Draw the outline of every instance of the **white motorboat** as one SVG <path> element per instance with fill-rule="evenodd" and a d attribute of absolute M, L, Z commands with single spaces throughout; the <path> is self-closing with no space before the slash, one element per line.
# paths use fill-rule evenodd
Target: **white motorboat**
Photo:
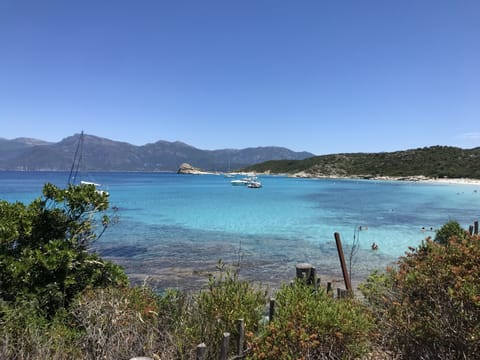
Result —
<path fill-rule="evenodd" d="M 249 176 L 241 179 L 231 180 L 231 184 L 234 186 L 247 186 L 251 183 L 257 181 L 257 177 L 255 176 Z"/>
<path fill-rule="evenodd" d="M 231 183 L 233 186 L 244 186 L 248 184 L 248 183 L 249 182 L 244 179 L 235 179 L 237 180 L 232 180 Z"/>
<path fill-rule="evenodd" d="M 250 188 L 260 188 L 262 187 L 262 183 L 258 181 L 253 181 L 249 183 L 248 183 L 247 187 Z"/>
<path fill-rule="evenodd" d="M 234 186 L 246 186 L 250 188 L 260 188 L 262 187 L 262 183 L 260 182 L 256 176 L 250 176 L 240 179 L 232 180 L 231 183 Z"/>

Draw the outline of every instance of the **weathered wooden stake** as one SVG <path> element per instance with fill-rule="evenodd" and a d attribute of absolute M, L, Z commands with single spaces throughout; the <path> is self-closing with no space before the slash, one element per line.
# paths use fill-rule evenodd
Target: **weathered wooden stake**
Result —
<path fill-rule="evenodd" d="M 337 298 L 346 298 L 348 294 L 348 291 L 338 288 L 337 291 Z"/>
<path fill-rule="evenodd" d="M 332 284 L 331 282 L 327 282 L 327 294 L 331 294 L 333 291 Z"/>
<path fill-rule="evenodd" d="M 470 235 L 473 235 L 474 233 L 474 226 L 472 225 L 469 226 L 469 231 L 468 231 Z"/>
<path fill-rule="evenodd" d="M 229 347 L 230 333 L 226 332 L 223 333 L 222 346 L 221 344 L 220 360 L 227 360 L 228 353 Z"/>
<path fill-rule="evenodd" d="M 300 263 L 296 265 L 296 277 L 299 279 L 304 280 L 306 284 L 311 285 L 315 285 L 316 279 L 316 271 L 314 267 L 311 264 L 307 263 Z"/>
<path fill-rule="evenodd" d="M 479 223 L 480 222 L 476 221 L 474 223 L 474 234 L 477 235 L 478 235 L 479 231 Z"/>
<path fill-rule="evenodd" d="M 352 292 L 352 288 L 346 264 L 342 246 L 339 232 L 335 232 L 334 235 L 336 243 L 338 253 L 341 265 L 344 280 L 346 288 L 346 290 Z"/>
<path fill-rule="evenodd" d="M 196 360 L 203 360 L 205 359 L 206 351 L 206 344 L 204 343 L 202 343 L 198 345 L 196 349 Z"/>
<path fill-rule="evenodd" d="M 237 349 L 238 349 L 237 353 L 238 355 L 242 355 L 243 354 L 243 350 L 245 333 L 244 323 L 244 319 L 238 319 L 237 322 L 237 330 L 238 334 L 237 343 Z"/>
<path fill-rule="evenodd" d="M 273 320 L 275 311 L 275 300 L 274 298 L 270 298 L 269 315 L 269 322 L 271 322 Z"/>

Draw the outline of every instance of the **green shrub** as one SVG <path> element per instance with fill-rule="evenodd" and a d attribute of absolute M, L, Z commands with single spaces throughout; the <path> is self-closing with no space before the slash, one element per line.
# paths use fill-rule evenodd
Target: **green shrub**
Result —
<path fill-rule="evenodd" d="M 159 307 L 158 326 L 160 330 L 160 340 L 165 349 L 173 349 L 171 357 L 167 357 L 164 349 L 162 359 L 189 359 L 193 348 L 198 344 L 198 338 L 194 336 L 195 324 L 192 324 L 192 318 L 193 298 L 186 293 L 176 289 L 169 289 L 159 297 Z"/>
<path fill-rule="evenodd" d="M 466 237 L 467 232 L 462 228 L 458 222 L 454 221 L 450 221 L 442 226 L 436 233 L 434 241 L 444 245 L 448 244 L 449 239 L 453 237 L 457 237 L 458 239 L 462 239 Z"/>
<path fill-rule="evenodd" d="M 211 278 L 208 290 L 201 291 L 195 298 L 195 304 L 191 312 L 191 316 L 189 320 L 189 329 L 193 347 L 202 342 L 207 345 L 209 359 L 218 359 L 223 333 L 227 332 L 231 333 L 231 339 L 230 350 L 232 353 L 237 351 L 234 339 L 238 336 L 237 327 L 237 319 L 244 319 L 245 331 L 251 331 L 257 328 L 259 322 L 263 317 L 266 301 L 267 292 L 259 288 L 255 288 L 249 281 L 239 280 L 237 274 L 221 270 L 219 278 Z"/>
<path fill-rule="evenodd" d="M 357 358 L 368 352 L 372 327 L 372 319 L 367 309 L 353 299 L 335 299 L 326 294 L 325 290 L 312 291 L 311 287 L 297 281 L 293 286 L 284 285 L 276 294 L 276 313 L 273 321 L 257 336 L 250 334 L 249 346 L 253 349 L 249 359 L 310 359 L 333 358 Z"/>
<path fill-rule="evenodd" d="M 118 266 L 103 260 L 96 255 L 88 252 L 88 248 L 97 237 L 96 224 L 101 220 L 103 231 L 108 224 L 108 217 L 100 216 L 108 207 L 108 198 L 106 194 L 98 193 L 93 185 L 70 186 L 66 189 L 61 189 L 51 184 L 45 184 L 42 196 L 27 206 L 23 204 L 0 201 L 0 299 L 12 303 L 19 300 L 36 303 L 36 309 L 49 318 L 53 318 L 59 309 L 66 308 L 77 294 L 89 287 L 127 284 L 128 280 L 122 269 Z"/>
<path fill-rule="evenodd" d="M 67 320 L 68 314 L 59 311 L 53 319 L 47 320 L 41 313 L 34 302 L 28 302 L 20 301 L 13 304 L 8 304 L 4 302 L 0 305 L 0 310 L 2 314 L 0 322 L 0 359 L 13 359 L 78 359 L 82 357 L 77 345 L 80 335 L 76 328 Z"/>
<path fill-rule="evenodd" d="M 444 359 L 461 358 L 477 358 L 480 349 L 480 240 L 478 236 L 465 235 L 465 239 L 455 236 L 449 238 L 447 246 L 427 239 L 422 245 L 408 253 L 399 260 L 398 268 L 389 270 L 385 277 L 370 277 L 364 289 L 364 294 L 377 315 L 379 329 L 382 334 L 383 344 L 396 353 L 406 358 Z"/>
<path fill-rule="evenodd" d="M 128 359 L 132 357 L 145 355 L 152 356 L 156 353 L 160 353 L 161 346 L 158 324 L 158 313 L 159 309 L 158 296 L 149 289 L 144 287 L 125 288 L 115 287 L 87 290 L 79 296 L 73 304 L 70 311 L 82 335 L 78 345 L 82 351 L 82 359 Z"/>

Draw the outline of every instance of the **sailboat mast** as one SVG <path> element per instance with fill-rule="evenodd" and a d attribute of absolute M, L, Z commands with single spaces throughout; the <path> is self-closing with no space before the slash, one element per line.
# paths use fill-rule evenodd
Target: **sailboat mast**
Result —
<path fill-rule="evenodd" d="M 84 133 L 82 129 L 77 145 L 69 176 L 67 184 L 67 186 L 73 184 L 75 181 L 75 179 L 78 174 L 79 169 L 82 158 L 83 149 L 83 145 Z"/>

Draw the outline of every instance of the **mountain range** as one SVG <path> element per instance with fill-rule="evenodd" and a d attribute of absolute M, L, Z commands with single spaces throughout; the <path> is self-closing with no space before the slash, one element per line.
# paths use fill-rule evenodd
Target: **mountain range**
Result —
<path fill-rule="evenodd" d="M 271 160 L 300 160 L 315 155 L 308 152 L 295 152 L 286 148 L 271 146 L 240 149 L 202 150 L 179 141 L 171 142 L 161 140 L 156 142 L 140 146 L 85 134 L 83 139 L 81 167 L 83 171 L 176 171 L 183 162 L 207 171 L 227 171 L 240 169 L 250 165 Z M 56 143 L 27 138 L 19 138 L 11 140 L 0 138 L 0 170 L 49 171 L 65 171 L 70 170 L 81 135 L 75 134 Z"/>

